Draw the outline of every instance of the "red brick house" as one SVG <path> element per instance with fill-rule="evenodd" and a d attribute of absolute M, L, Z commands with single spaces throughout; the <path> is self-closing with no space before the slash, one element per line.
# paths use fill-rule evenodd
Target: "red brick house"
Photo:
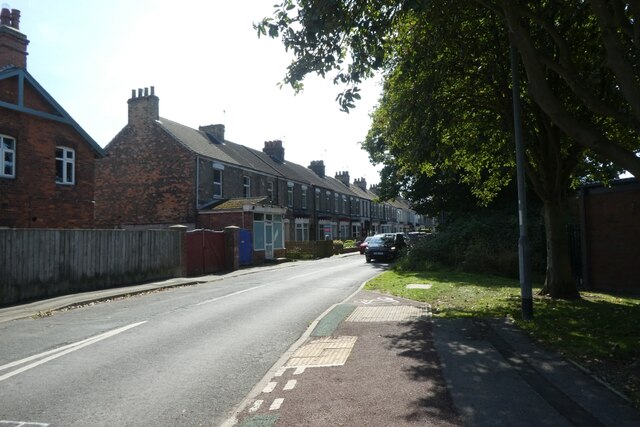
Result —
<path fill-rule="evenodd" d="M 95 160 L 103 156 L 103 150 L 69 115 L 26 70 L 27 46 L 29 42 L 19 28 L 20 11 L 3 8 L 0 15 L 0 227 L 33 228 L 89 228 L 94 226 L 94 184 Z"/>

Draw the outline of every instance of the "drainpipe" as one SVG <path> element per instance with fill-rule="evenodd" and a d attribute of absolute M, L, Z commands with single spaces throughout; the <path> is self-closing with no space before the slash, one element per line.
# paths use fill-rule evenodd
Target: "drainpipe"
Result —
<path fill-rule="evenodd" d="M 195 196 L 196 202 L 196 209 L 199 210 L 199 205 L 200 207 L 199 200 L 199 166 L 200 160 L 199 156 L 196 156 L 196 187 L 195 192 L 196 192 Z"/>

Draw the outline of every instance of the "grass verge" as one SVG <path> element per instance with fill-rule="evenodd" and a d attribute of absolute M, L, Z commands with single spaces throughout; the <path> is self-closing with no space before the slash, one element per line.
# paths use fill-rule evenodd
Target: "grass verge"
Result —
<path fill-rule="evenodd" d="M 640 318 L 640 297 L 622 296 L 596 292 L 581 292 L 582 299 L 573 301 L 555 300 L 535 295 L 539 289 L 534 289 L 534 321 L 528 322 L 521 321 L 520 290 L 518 281 L 501 277 L 444 271 L 414 272 L 388 271 L 368 282 L 364 288 L 431 304 L 434 317 L 511 317 L 516 324 L 544 346 L 560 353 L 584 366 L 630 398 L 636 407 L 640 408 L 640 330 L 637 323 Z M 430 289 L 406 289 L 407 284 L 432 284 Z"/>

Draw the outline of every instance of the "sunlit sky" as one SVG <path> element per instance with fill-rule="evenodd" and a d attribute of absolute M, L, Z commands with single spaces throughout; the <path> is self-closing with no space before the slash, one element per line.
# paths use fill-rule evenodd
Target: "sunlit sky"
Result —
<path fill-rule="evenodd" d="M 358 145 L 365 137 L 370 124 L 370 115 L 380 95 L 379 81 L 369 81 L 362 88 L 362 99 L 350 114 L 341 112 L 335 98 L 341 89 L 330 81 L 315 77 L 305 80 L 305 90 L 297 96 L 289 86 L 278 87 L 292 58 L 279 40 L 258 37 L 251 24 L 272 13 L 274 0 L 131 0 L 87 1 L 69 0 L 12 0 L 1 4 L 21 11 L 20 29 L 29 38 L 27 70 L 71 116 L 103 147 L 126 125 L 128 100 L 132 89 L 154 86 L 156 95 L 160 98 L 160 116 L 194 128 L 209 124 L 225 123 L 227 140 L 262 150 L 265 140 L 282 139 L 287 160 L 306 166 L 313 160 L 324 160 L 327 172 L 332 176 L 338 171 L 349 171 L 351 179 L 362 177 L 370 184 L 379 182 L 378 167 L 370 164 L 367 153 Z"/>

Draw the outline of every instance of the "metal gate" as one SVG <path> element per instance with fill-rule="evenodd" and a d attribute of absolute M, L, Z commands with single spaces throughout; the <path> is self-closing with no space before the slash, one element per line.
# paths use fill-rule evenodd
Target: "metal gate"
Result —
<path fill-rule="evenodd" d="M 253 252 L 252 235 L 250 230 L 240 229 L 239 234 L 239 265 L 248 265 L 252 264 L 252 256 Z"/>

